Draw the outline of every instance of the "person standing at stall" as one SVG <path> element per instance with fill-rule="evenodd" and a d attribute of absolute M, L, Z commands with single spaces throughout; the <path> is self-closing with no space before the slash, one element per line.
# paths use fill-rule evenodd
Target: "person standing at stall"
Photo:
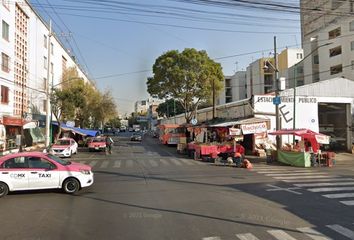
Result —
<path fill-rule="evenodd" d="M 236 142 L 234 157 L 233 160 L 234 158 L 234 163 L 238 166 L 240 166 L 244 158 L 245 154 L 245 148 L 239 143 L 241 142 Z"/>

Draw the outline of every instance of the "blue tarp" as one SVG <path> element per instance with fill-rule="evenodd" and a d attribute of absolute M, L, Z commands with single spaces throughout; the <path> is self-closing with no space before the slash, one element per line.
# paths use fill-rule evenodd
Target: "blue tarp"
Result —
<path fill-rule="evenodd" d="M 61 123 L 60 125 L 62 129 L 71 131 L 78 134 L 85 136 L 91 136 L 93 137 L 98 135 L 100 131 L 96 130 L 84 129 L 76 127 L 70 127 L 65 124 L 66 123 Z M 58 126 L 58 123 L 56 122 L 52 122 L 52 124 Z"/>

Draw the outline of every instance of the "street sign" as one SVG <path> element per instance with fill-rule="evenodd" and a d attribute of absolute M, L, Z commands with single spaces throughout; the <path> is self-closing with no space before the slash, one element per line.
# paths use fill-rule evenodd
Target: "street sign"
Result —
<path fill-rule="evenodd" d="M 192 125 L 196 125 L 198 121 L 196 120 L 198 119 L 194 118 L 191 120 Z"/>
<path fill-rule="evenodd" d="M 273 103 L 274 105 L 278 105 L 281 104 L 281 100 L 280 96 L 277 96 L 273 98 Z"/>

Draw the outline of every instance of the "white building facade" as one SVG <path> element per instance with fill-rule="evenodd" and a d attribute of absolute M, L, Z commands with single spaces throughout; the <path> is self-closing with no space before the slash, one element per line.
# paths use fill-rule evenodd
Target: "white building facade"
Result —
<path fill-rule="evenodd" d="M 335 0 L 329 1 L 321 0 L 317 1 L 307 0 L 301 0 L 301 16 L 302 38 L 302 42 L 305 55 L 313 55 L 304 61 L 304 66 L 305 84 L 321 81 L 336 77 L 342 77 L 350 79 L 354 79 L 354 5 L 353 1 L 345 1 Z M 318 9 L 323 11 L 307 10 L 309 9 Z"/>

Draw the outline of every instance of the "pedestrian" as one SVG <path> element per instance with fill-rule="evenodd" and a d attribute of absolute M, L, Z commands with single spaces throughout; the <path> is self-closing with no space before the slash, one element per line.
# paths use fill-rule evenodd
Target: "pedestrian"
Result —
<path fill-rule="evenodd" d="M 111 137 L 107 136 L 106 135 L 105 141 L 106 139 L 106 147 L 108 151 L 109 155 L 110 154 L 112 153 L 112 149 L 113 141 Z"/>

